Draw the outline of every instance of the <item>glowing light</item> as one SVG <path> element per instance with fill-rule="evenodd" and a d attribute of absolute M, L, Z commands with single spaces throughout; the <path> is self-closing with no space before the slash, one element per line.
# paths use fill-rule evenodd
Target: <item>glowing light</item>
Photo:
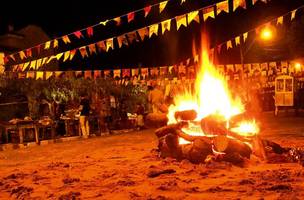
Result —
<path fill-rule="evenodd" d="M 268 40 L 272 39 L 273 35 L 273 33 L 271 29 L 267 27 L 263 29 L 262 28 L 262 32 L 261 30 L 260 36 L 262 40 Z"/>
<path fill-rule="evenodd" d="M 295 65 L 295 69 L 298 71 L 301 70 L 301 64 L 300 63 L 296 63 Z"/>

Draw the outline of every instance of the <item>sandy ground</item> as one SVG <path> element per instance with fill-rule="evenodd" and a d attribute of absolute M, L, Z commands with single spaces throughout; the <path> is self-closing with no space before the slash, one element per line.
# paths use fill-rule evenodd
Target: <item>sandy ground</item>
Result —
<path fill-rule="evenodd" d="M 31 147 L 25 149 L 11 150 L 0 152 L 0 199 L 112 199 L 156 199 L 160 200 L 167 199 L 276 199 L 304 199 L 304 170 L 299 164 L 293 163 L 276 164 L 252 163 L 247 168 L 241 168 L 224 163 L 218 163 L 210 166 L 200 165 L 194 165 L 186 161 L 179 162 L 169 159 L 160 159 L 155 152 L 157 141 L 152 130 L 141 131 L 112 136 L 108 136 L 48 145 Z M 304 146 L 304 118 L 283 117 L 277 118 L 267 116 L 262 119 L 265 125 L 262 135 L 275 141 L 285 146 Z M 148 177 L 154 172 L 168 172 L 155 177 Z"/>

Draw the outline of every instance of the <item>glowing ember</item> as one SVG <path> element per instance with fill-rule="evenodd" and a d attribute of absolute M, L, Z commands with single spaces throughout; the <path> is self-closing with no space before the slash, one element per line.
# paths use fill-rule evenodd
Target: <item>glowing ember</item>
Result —
<path fill-rule="evenodd" d="M 259 128 L 254 120 L 251 122 L 247 121 L 243 122 L 240 123 L 238 127 L 233 128 L 229 129 L 233 132 L 235 132 L 239 134 L 239 135 L 246 136 L 252 136 L 256 135 L 259 131 Z"/>
<path fill-rule="evenodd" d="M 241 101 L 240 97 L 233 97 L 228 87 L 227 82 L 223 76 L 216 70 L 214 66 L 209 60 L 209 55 L 207 49 L 207 40 L 203 39 L 202 45 L 203 49 L 201 59 L 201 68 L 198 73 L 196 78 L 195 85 L 195 92 L 191 93 L 190 91 L 182 92 L 174 97 L 174 105 L 169 106 L 168 119 L 168 124 L 172 124 L 177 123 L 177 119 L 175 119 L 174 114 L 176 111 L 193 110 L 197 111 L 197 117 L 194 121 L 198 122 L 202 119 L 210 115 L 216 116 L 218 119 L 222 119 L 227 122 L 227 129 L 229 126 L 229 119 L 233 116 L 244 112 L 244 106 Z M 193 135 L 205 135 L 197 124 L 193 123 L 195 124 L 190 124 L 188 128 L 184 128 L 183 130 L 186 134 Z M 257 132 L 251 132 L 252 127 L 248 125 L 242 125 L 240 129 L 235 130 L 238 134 L 253 133 Z M 179 143 L 183 144 L 190 143 L 180 138 Z"/>

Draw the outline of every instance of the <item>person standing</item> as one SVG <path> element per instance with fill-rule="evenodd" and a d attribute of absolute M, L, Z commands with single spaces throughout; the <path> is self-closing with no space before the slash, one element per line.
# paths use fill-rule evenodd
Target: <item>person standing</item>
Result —
<path fill-rule="evenodd" d="M 81 129 L 82 136 L 85 138 L 88 138 L 89 134 L 89 119 L 90 107 L 90 103 L 88 97 L 84 94 L 82 94 L 81 97 L 80 106 L 79 111 L 80 109 L 80 116 L 79 121 Z"/>

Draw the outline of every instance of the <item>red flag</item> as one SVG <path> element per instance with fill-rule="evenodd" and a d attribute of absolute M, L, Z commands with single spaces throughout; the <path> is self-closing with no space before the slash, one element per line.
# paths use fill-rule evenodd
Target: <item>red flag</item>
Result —
<path fill-rule="evenodd" d="M 31 49 L 26 49 L 26 55 L 27 57 L 31 57 L 32 56 L 32 52 Z"/>
<path fill-rule="evenodd" d="M 129 13 L 127 15 L 128 22 L 131 22 L 133 19 L 134 21 L 135 13 L 133 12 Z"/>
<path fill-rule="evenodd" d="M 38 54 L 40 54 L 41 49 L 41 45 L 37 45 L 36 48 Z"/>
<path fill-rule="evenodd" d="M 9 61 L 7 56 L 5 56 L 4 59 L 4 64 L 5 64 Z"/>
<path fill-rule="evenodd" d="M 80 32 L 82 31 L 78 31 L 74 32 L 74 35 L 79 39 L 83 37 L 82 33 Z"/>
<path fill-rule="evenodd" d="M 150 5 L 144 8 L 144 16 L 147 17 L 147 16 L 151 10 L 151 5 Z"/>
<path fill-rule="evenodd" d="M 88 37 L 94 36 L 93 35 L 93 27 L 88 27 L 87 29 L 87 33 Z"/>

